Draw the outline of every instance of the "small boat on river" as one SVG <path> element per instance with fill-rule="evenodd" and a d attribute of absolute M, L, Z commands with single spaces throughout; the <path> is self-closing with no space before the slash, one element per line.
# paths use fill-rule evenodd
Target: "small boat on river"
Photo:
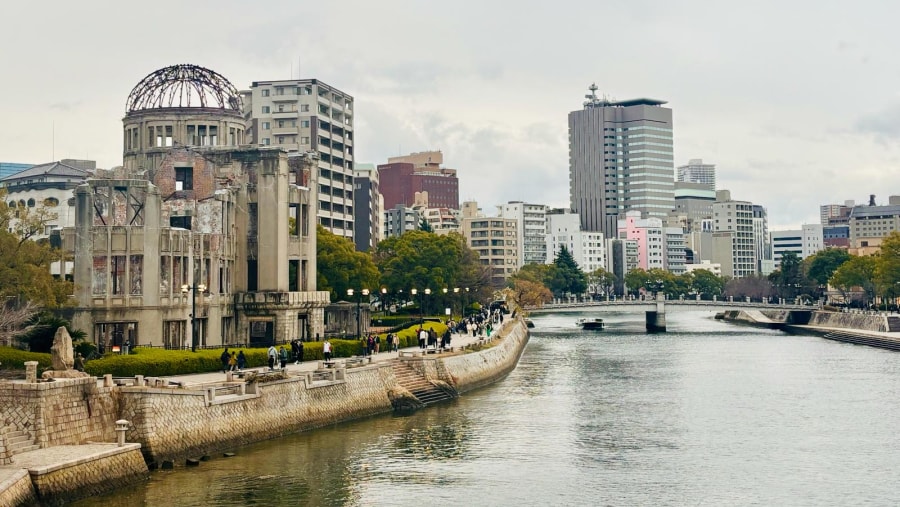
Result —
<path fill-rule="evenodd" d="M 591 319 L 582 318 L 575 322 L 580 327 L 585 330 L 603 330 L 604 326 L 603 319 L 599 318 L 595 318 Z"/>

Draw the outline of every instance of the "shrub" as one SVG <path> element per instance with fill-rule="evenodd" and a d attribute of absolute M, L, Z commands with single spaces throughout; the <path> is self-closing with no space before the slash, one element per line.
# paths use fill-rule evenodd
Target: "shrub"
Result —
<path fill-rule="evenodd" d="M 51 355 L 47 353 L 30 352 L 10 347 L 0 347 L 0 368 L 5 369 L 25 370 L 24 362 L 29 361 L 38 361 L 38 370 L 51 367 Z"/>

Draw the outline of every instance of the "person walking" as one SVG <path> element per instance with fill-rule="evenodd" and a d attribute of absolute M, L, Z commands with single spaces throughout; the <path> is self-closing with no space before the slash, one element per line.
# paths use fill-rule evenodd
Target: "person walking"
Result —
<path fill-rule="evenodd" d="M 399 351 L 399 334 L 394 333 L 392 338 L 393 348 L 394 353 Z"/>
<path fill-rule="evenodd" d="M 228 369 L 228 364 L 230 356 L 229 352 L 227 347 L 226 347 L 220 357 L 220 360 L 222 364 L 222 369 L 224 374 Z"/>
<path fill-rule="evenodd" d="M 228 363 L 228 367 L 229 371 L 236 371 L 237 367 L 237 358 L 236 354 L 233 350 L 229 357 Z"/>
<path fill-rule="evenodd" d="M 326 339 L 323 344 L 323 353 L 325 361 L 325 362 L 329 362 L 331 361 L 332 353 L 330 341 Z"/>
<path fill-rule="evenodd" d="M 282 346 L 281 346 L 279 351 L 280 361 L 280 366 L 283 371 L 286 367 L 287 363 L 289 359 L 289 352 Z"/>
<path fill-rule="evenodd" d="M 428 332 L 421 327 L 420 326 L 418 333 L 419 345 L 420 349 L 421 349 L 425 350 L 428 337 Z"/>
<path fill-rule="evenodd" d="M 277 356 L 277 351 L 274 346 L 275 345 L 270 345 L 267 351 L 268 366 L 270 371 L 274 370 L 274 368 Z"/>
<path fill-rule="evenodd" d="M 380 344 L 381 340 L 380 335 L 375 335 L 374 339 L 375 353 L 377 355 L 380 351 Z"/>
<path fill-rule="evenodd" d="M 240 350 L 237 356 L 237 364 L 238 370 L 242 370 L 245 368 L 246 364 L 246 357 L 243 352 L 243 350 Z"/>
<path fill-rule="evenodd" d="M 298 340 L 298 354 L 297 364 L 303 363 L 304 346 L 302 341 Z"/>

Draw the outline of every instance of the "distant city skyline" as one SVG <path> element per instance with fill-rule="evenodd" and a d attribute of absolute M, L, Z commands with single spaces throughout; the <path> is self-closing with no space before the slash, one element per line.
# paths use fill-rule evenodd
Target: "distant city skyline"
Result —
<path fill-rule="evenodd" d="M 139 24 L 132 9 L 95 0 L 51 6 L 21 2 L 6 6 L 5 15 L 14 20 L 0 35 L 0 44 L 17 50 L 0 54 L 4 78 L 0 104 L 6 119 L 0 127 L 0 161 L 40 164 L 64 158 L 93 159 L 103 168 L 123 163 L 121 121 L 130 89 L 151 71 L 177 63 L 194 63 L 221 73 L 244 91 L 253 81 L 302 78 L 322 79 L 353 96 L 356 104 L 355 161 L 378 164 L 395 155 L 442 149 L 447 166 L 459 169 L 460 200 L 475 200 L 489 206 L 513 200 L 568 207 L 567 113 L 580 107 L 585 87 L 594 82 L 610 98 L 655 97 L 667 101 L 674 113 L 674 162 L 700 158 L 717 164 L 717 187 L 731 190 L 734 198 L 767 206 L 773 230 L 819 221 L 819 205 L 847 201 L 865 202 L 872 193 L 880 204 L 900 192 L 895 177 L 900 159 L 900 76 L 894 72 L 894 55 L 900 47 L 893 21 L 900 7 L 870 0 L 848 8 L 838 2 L 773 2 L 733 5 L 701 0 L 675 4 L 653 0 L 600 6 L 592 2 L 521 2 L 513 13 L 504 3 L 460 1 L 453 4 L 341 1 L 339 27 L 310 20 L 333 19 L 336 10 L 329 4 L 301 4 L 272 0 L 265 9 L 247 9 L 244 2 L 222 0 L 215 7 L 162 0 L 141 12 Z M 573 18 L 600 15 L 618 21 L 604 28 L 604 39 L 631 41 L 607 52 L 592 30 L 572 29 Z M 203 44 L 141 43 L 162 33 L 188 33 Z M 649 30 L 638 40 L 632 40 L 636 25 Z"/>

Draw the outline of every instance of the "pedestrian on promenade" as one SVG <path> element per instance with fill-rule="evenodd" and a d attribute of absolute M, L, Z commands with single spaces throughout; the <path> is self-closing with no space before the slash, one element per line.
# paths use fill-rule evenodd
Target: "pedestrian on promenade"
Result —
<path fill-rule="evenodd" d="M 331 361 L 332 353 L 330 341 L 329 342 L 327 338 L 324 342 L 323 347 L 323 352 L 324 358 L 326 362 L 330 362 Z"/>
<path fill-rule="evenodd" d="M 230 356 L 229 352 L 227 347 L 226 347 L 220 357 L 220 360 L 222 364 L 222 369 L 224 374 L 228 369 L 228 364 Z"/>
<path fill-rule="evenodd" d="M 375 349 L 375 341 L 373 335 L 369 334 L 367 339 L 367 343 L 368 355 L 370 355 L 374 353 Z"/>
<path fill-rule="evenodd" d="M 274 370 L 277 355 L 277 351 L 274 346 L 275 345 L 270 345 L 267 351 L 267 355 L 269 370 Z"/>
<path fill-rule="evenodd" d="M 281 345 L 279 352 L 281 369 L 284 370 L 289 359 L 289 354 L 287 350 L 282 346 Z"/>
<path fill-rule="evenodd" d="M 418 333 L 419 343 L 420 349 L 425 349 L 427 345 L 427 340 L 429 335 L 428 331 L 424 330 L 421 326 Z"/>
<path fill-rule="evenodd" d="M 297 339 L 293 339 L 290 343 L 291 349 L 291 357 L 293 358 L 294 364 L 298 364 L 298 341 Z"/>
<path fill-rule="evenodd" d="M 242 350 L 240 350 L 237 357 L 237 364 L 238 370 L 242 370 L 245 368 L 246 364 L 246 358 Z"/>
<path fill-rule="evenodd" d="M 228 367 L 229 371 L 235 371 L 237 368 L 237 358 L 236 354 L 233 350 L 229 357 L 228 363 Z"/>
<path fill-rule="evenodd" d="M 297 360 L 297 364 L 303 363 L 304 346 L 302 341 L 298 340 L 297 342 L 298 346 Z"/>
<path fill-rule="evenodd" d="M 375 335 L 374 339 L 375 347 L 375 354 L 378 354 L 380 351 L 380 345 L 381 339 L 379 335 Z"/>
<path fill-rule="evenodd" d="M 393 348 L 393 352 L 398 352 L 400 340 L 399 339 L 399 334 L 394 333 L 392 338 Z"/>

